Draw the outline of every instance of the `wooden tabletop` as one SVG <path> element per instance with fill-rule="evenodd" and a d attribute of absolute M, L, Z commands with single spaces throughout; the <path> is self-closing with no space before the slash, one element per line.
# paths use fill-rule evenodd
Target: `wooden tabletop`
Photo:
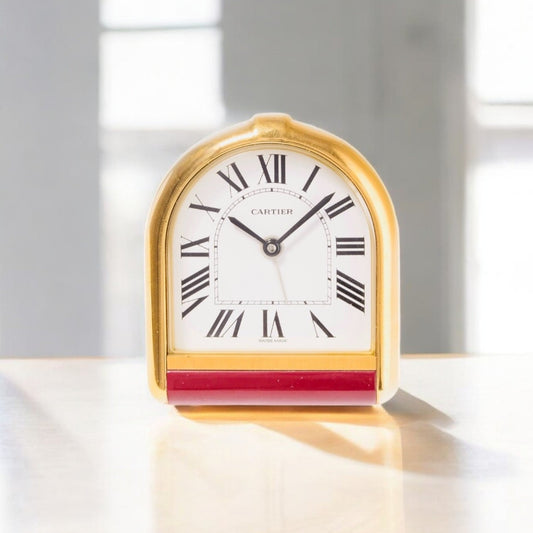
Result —
<path fill-rule="evenodd" d="M 407 356 L 401 363 L 401 391 L 383 408 L 302 409 L 202 408 L 177 410 L 153 400 L 147 391 L 144 361 L 131 359 L 78 358 L 66 359 L 0 359 L 0 531 L 4 533 L 197 532 L 221 533 L 462 532 L 520 532 L 530 530 L 533 502 L 533 418 L 531 412 L 533 356 L 442 356 Z"/>

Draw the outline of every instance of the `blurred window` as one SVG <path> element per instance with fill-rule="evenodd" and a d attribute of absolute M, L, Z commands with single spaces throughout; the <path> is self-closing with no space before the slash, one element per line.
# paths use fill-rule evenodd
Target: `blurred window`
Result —
<path fill-rule="evenodd" d="M 100 48 L 101 196 L 104 288 L 104 353 L 108 355 L 140 355 L 144 353 L 144 228 L 146 217 L 157 188 L 168 170 L 185 149 L 212 130 L 221 126 L 224 116 L 221 85 L 221 37 L 218 25 L 220 14 L 220 0 L 151 0 L 149 4 L 141 0 L 100 0 L 101 33 Z"/>
<path fill-rule="evenodd" d="M 106 28 L 113 29 L 122 29 L 143 27 L 149 29 L 168 27 L 175 28 L 183 28 L 189 26 L 214 26 L 218 23 L 220 15 L 220 0 L 152 0 L 148 3 L 144 0 L 100 0 L 100 14 L 101 24 Z"/>
<path fill-rule="evenodd" d="M 223 112 L 220 96 L 220 47 L 219 30 L 214 28 L 164 31 L 138 31 L 124 32 L 108 31 L 103 34 L 101 40 L 101 125 L 108 129 L 197 129 L 213 127 L 220 122 Z"/>
<path fill-rule="evenodd" d="M 530 104 L 533 100 L 533 2 L 529 0 L 476 0 L 473 24 L 474 38 L 473 43 L 472 86 L 475 95 L 479 101 L 492 104 L 499 103 L 521 103 Z"/>
<path fill-rule="evenodd" d="M 530 332 L 533 321 L 533 275 L 533 240 L 530 234 L 533 228 L 533 102 L 533 5 L 532 0 L 475 0 L 473 7 L 470 67 L 470 98 L 473 123 L 467 201 L 467 349 L 472 352 L 497 353 L 533 352 L 533 337 Z"/>

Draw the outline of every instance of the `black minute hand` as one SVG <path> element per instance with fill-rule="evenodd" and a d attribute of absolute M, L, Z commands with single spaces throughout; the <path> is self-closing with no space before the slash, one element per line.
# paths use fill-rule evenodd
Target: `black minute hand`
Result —
<path fill-rule="evenodd" d="M 332 193 L 325 197 L 319 202 L 280 237 L 277 241 L 278 245 L 283 241 L 297 229 L 302 225 L 323 207 L 329 202 L 334 195 L 334 193 Z"/>
<path fill-rule="evenodd" d="M 230 222 L 242 230 L 246 233 L 254 238 L 263 244 L 267 243 L 266 242 L 265 240 L 258 235 L 252 230 L 237 219 L 234 217 L 228 217 L 228 218 Z"/>

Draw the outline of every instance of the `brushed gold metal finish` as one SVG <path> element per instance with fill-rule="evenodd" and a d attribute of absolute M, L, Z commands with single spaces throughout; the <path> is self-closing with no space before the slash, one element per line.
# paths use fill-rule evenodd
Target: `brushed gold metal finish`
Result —
<path fill-rule="evenodd" d="M 378 402 L 383 403 L 392 397 L 398 385 L 399 333 L 399 239 L 397 221 L 391 200 L 377 173 L 359 152 L 340 138 L 317 128 L 293 120 L 286 114 L 263 114 L 214 135 L 192 147 L 172 168 L 158 191 L 148 219 L 146 234 L 146 309 L 149 383 L 151 392 L 159 399 L 166 401 L 166 370 L 176 363 L 176 354 L 169 355 L 167 310 L 168 276 L 166 271 L 167 237 L 170 217 L 185 188 L 212 163 L 234 151 L 273 144 L 304 152 L 323 161 L 352 182 L 361 195 L 369 211 L 375 235 L 375 330 L 373 355 L 376 359 Z M 338 354 L 336 370 L 349 369 L 343 365 L 349 359 L 343 356 L 362 357 L 370 354 Z M 200 354 L 185 354 L 188 361 L 196 360 L 194 368 L 201 368 L 206 358 Z M 300 354 L 282 354 L 289 367 L 302 359 Z M 236 354 L 220 355 L 220 365 L 232 365 Z M 268 363 L 250 360 L 248 368 L 257 368 Z M 257 359 L 268 359 L 276 354 L 263 353 L 257 355 Z"/>
<path fill-rule="evenodd" d="M 190 355 L 169 354 L 167 358 L 167 370 L 295 370 L 326 370 L 330 369 L 357 370 L 377 370 L 377 361 L 375 355 L 329 354 L 304 354 L 294 355 L 266 353 L 229 355 L 213 353 L 209 354 L 196 354 Z"/>

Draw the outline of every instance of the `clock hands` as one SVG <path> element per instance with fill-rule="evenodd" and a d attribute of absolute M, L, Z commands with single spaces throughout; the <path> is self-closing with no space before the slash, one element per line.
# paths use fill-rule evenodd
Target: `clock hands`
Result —
<path fill-rule="evenodd" d="M 274 256 L 280 253 L 281 248 L 277 240 L 272 238 L 266 239 L 266 240 L 261 237 L 252 230 L 250 228 L 234 217 L 228 217 L 230 222 L 260 242 L 263 246 L 263 250 L 267 256 Z"/>
<path fill-rule="evenodd" d="M 247 226 L 240 221 L 234 217 L 228 217 L 228 218 L 230 222 L 242 230 L 246 233 L 265 245 L 266 241 Z"/>
<path fill-rule="evenodd" d="M 300 219 L 288 230 L 277 240 L 277 244 L 279 245 L 290 235 L 329 202 L 334 195 L 334 193 L 332 193 L 325 197 L 319 202 Z"/>
<path fill-rule="evenodd" d="M 334 195 L 334 193 L 332 193 L 325 197 L 312 208 L 302 217 L 278 239 L 271 238 L 267 239 L 264 239 L 257 234 L 251 229 L 236 218 L 234 217 L 228 217 L 229 221 L 243 231 L 260 242 L 263 246 L 263 250 L 267 256 L 275 256 L 279 254 L 281 250 L 281 243 L 296 230 L 301 226 L 329 202 Z"/>

